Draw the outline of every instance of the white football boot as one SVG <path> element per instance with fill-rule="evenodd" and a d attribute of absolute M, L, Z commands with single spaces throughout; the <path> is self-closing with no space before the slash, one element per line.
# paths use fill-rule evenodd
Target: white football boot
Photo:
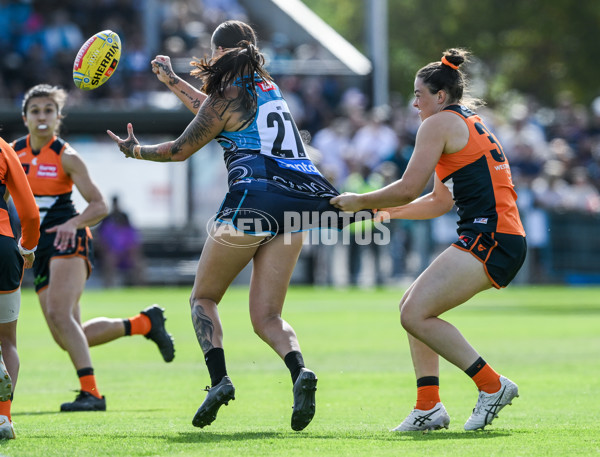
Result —
<path fill-rule="evenodd" d="M 8 401 L 11 399 L 12 391 L 12 382 L 5 365 L 0 351 L 0 401 Z M 0 415 L 0 439 L 15 439 L 15 434 L 13 426 L 9 418 L 4 415 Z"/>
<path fill-rule="evenodd" d="M 1 347 L 0 348 L 0 401 L 7 401 L 11 399 L 12 391 L 12 381 L 6 367 L 2 356 Z"/>
<path fill-rule="evenodd" d="M 15 434 L 13 425 L 6 415 L 0 415 L 0 440 L 7 439 L 15 439 Z"/>
<path fill-rule="evenodd" d="M 464 425 L 464 429 L 468 431 L 473 430 L 482 429 L 487 425 L 492 423 L 493 419 L 497 417 L 500 410 L 507 405 L 511 405 L 514 398 L 519 396 L 518 391 L 518 385 L 507 378 L 500 376 L 500 380 L 501 386 L 499 391 L 491 394 L 480 391 L 477 402 L 472 414 Z"/>
<path fill-rule="evenodd" d="M 443 428 L 448 428 L 450 422 L 450 418 L 444 406 L 440 401 L 434 407 L 428 410 L 414 409 L 401 424 L 392 430 L 396 432 L 424 431 L 431 430 L 437 430 Z"/>

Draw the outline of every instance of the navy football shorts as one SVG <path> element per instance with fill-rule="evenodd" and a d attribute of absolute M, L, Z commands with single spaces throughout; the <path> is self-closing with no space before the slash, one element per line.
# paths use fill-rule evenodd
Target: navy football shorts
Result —
<path fill-rule="evenodd" d="M 345 213 L 329 204 L 329 197 L 319 198 L 283 193 L 245 189 L 228 192 L 215 218 L 216 221 L 233 225 L 236 229 L 248 234 L 260 236 L 265 236 L 324 228 L 330 228 L 341 230 L 351 223 L 359 221 L 372 219 L 373 215 L 372 211 L 366 210 L 355 213 Z"/>

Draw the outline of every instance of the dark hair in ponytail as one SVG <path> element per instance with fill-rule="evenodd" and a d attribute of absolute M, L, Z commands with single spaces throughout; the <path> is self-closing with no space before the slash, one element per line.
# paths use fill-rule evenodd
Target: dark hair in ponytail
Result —
<path fill-rule="evenodd" d="M 256 75 L 265 80 L 273 80 L 264 67 L 265 61 L 264 57 L 256 45 L 256 37 L 252 28 L 241 21 L 227 21 L 220 25 L 213 34 L 212 43 L 213 47 L 221 47 L 225 50 L 224 54 L 215 59 L 194 60 L 190 64 L 197 68 L 191 71 L 191 75 L 202 79 L 203 83 L 202 91 L 209 95 L 216 94 L 222 97 L 227 88 L 235 83 L 241 87 L 240 96 L 240 105 L 247 110 L 255 109 L 257 96 L 254 79 Z"/>
<path fill-rule="evenodd" d="M 470 96 L 468 89 L 468 81 L 465 75 L 460 68 L 462 64 L 467 62 L 470 55 L 469 51 L 459 48 L 452 48 L 445 51 L 440 61 L 432 62 L 418 70 L 416 77 L 421 78 L 432 94 L 442 90 L 447 92 L 451 103 L 460 103 L 472 109 L 485 103 L 481 100 Z"/>

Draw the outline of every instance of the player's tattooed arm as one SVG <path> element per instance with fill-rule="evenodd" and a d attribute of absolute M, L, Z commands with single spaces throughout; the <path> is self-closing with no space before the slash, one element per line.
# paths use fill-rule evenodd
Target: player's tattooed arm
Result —
<path fill-rule="evenodd" d="M 169 142 L 156 145 L 140 146 L 139 153 L 141 159 L 146 160 L 158 162 L 166 162 L 173 161 L 173 156 L 174 152 L 173 146 L 174 142 Z"/>
<path fill-rule="evenodd" d="M 155 145 L 139 146 L 139 154 L 141 159 L 160 162 L 177 161 L 181 161 L 185 160 L 212 140 L 224 129 L 228 115 L 228 110 L 232 102 L 221 98 L 217 98 L 209 97 L 180 137 L 176 140 Z"/>
<path fill-rule="evenodd" d="M 159 162 L 178 161 L 184 161 L 207 144 L 224 130 L 238 130 L 245 127 L 253 118 L 253 114 L 244 109 L 238 98 L 230 97 L 210 96 L 202 103 L 195 117 L 178 139 L 156 145 L 142 146 L 136 145 L 133 154 L 135 158 Z"/>
<path fill-rule="evenodd" d="M 157 56 L 152 62 L 152 71 L 157 75 L 158 79 L 166 85 L 185 105 L 189 109 L 195 114 L 199 111 L 198 110 L 207 96 L 176 74 L 172 67 L 170 58 L 163 56 Z"/>
<path fill-rule="evenodd" d="M 204 100 L 203 98 L 202 100 L 193 94 L 191 94 L 184 88 L 179 91 L 181 95 L 182 96 L 188 99 L 190 104 L 193 109 L 197 112 Z"/>

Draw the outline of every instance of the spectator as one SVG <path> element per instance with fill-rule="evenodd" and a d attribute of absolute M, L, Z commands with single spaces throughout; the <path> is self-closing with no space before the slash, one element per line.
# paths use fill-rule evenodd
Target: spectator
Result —
<path fill-rule="evenodd" d="M 118 197 L 113 195 L 111 210 L 107 217 L 102 221 L 98 229 L 98 255 L 101 265 L 103 279 L 105 287 L 112 287 L 118 284 L 133 285 L 143 285 L 144 271 L 144 264 L 141 246 L 141 238 L 139 233 L 131 223 L 127 214 L 121 209 Z"/>
<path fill-rule="evenodd" d="M 364 284 L 360 277 L 364 274 L 368 276 L 374 276 L 372 281 L 378 286 L 384 285 L 384 278 L 381 265 L 382 251 L 382 246 L 375 242 L 375 231 L 378 230 L 372 220 L 356 222 L 349 227 L 351 234 L 348 247 L 349 260 L 348 264 L 349 272 L 349 283 L 353 286 Z M 347 178 L 343 187 L 344 192 L 364 193 L 378 189 L 384 185 L 384 179 L 381 174 L 374 172 L 366 165 L 359 162 L 354 162 L 354 170 Z M 373 265 L 371 275 L 364 269 L 365 261 L 365 256 L 370 254 Z"/>
<path fill-rule="evenodd" d="M 49 24 L 45 27 L 41 35 L 42 40 L 46 57 L 50 60 L 58 53 L 70 52 L 70 54 L 77 51 L 85 39 L 78 25 L 71 21 L 67 9 L 58 9 L 52 13 Z"/>
<path fill-rule="evenodd" d="M 317 150 L 321 151 L 321 160 L 319 163 L 320 170 L 333 178 L 332 182 L 336 185 L 344 181 L 349 174 L 347 162 L 344 160 L 350 148 L 350 141 L 351 127 L 349 121 L 344 117 L 337 117 L 330 123 L 317 132 L 313 137 L 312 144 Z"/>
<path fill-rule="evenodd" d="M 582 167 L 576 167 L 569 172 L 571 185 L 564 199 L 564 205 L 566 209 L 591 214 L 595 214 L 600 213 L 600 193 L 591 183 L 587 170 Z"/>
<path fill-rule="evenodd" d="M 374 170 L 377 166 L 394 155 L 398 147 L 399 143 L 397 134 L 389 125 L 389 121 L 391 120 L 389 107 L 386 106 L 374 107 L 369 114 L 367 124 L 362 127 L 357 131 L 352 140 L 353 147 L 356 155 L 355 159 L 368 166 L 370 170 Z"/>

